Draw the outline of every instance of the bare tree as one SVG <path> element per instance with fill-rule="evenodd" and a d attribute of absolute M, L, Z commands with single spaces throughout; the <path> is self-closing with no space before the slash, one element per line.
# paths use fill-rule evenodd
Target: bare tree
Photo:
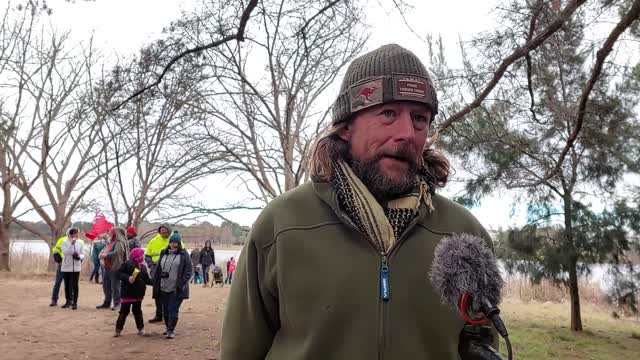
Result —
<path fill-rule="evenodd" d="M 200 87 L 202 104 L 188 104 L 206 115 L 204 126 L 190 135 L 197 140 L 205 139 L 223 148 L 231 161 L 231 170 L 236 172 L 254 198 L 265 204 L 278 195 L 297 186 L 307 178 L 307 156 L 312 142 L 323 128 L 324 120 L 328 114 L 326 103 L 322 105 L 320 100 L 326 89 L 333 83 L 341 69 L 362 49 L 368 36 L 359 30 L 361 9 L 358 2 L 333 2 L 326 4 L 310 1 L 295 1 L 278 0 L 259 2 L 255 23 L 246 31 L 244 43 L 228 43 L 201 54 L 205 59 L 203 66 L 209 77 Z M 201 12 L 178 22 L 172 27 L 174 36 L 198 43 L 207 38 L 214 38 L 225 29 L 225 19 L 240 9 L 229 10 L 226 1 L 208 0 Z M 257 67 L 265 70 L 251 72 Z"/>
<path fill-rule="evenodd" d="M 120 132 L 119 136 L 106 138 L 104 150 L 115 155 L 114 160 L 103 164 L 105 170 L 103 181 L 116 222 L 137 226 L 152 214 L 159 218 L 168 219 L 176 215 L 186 200 L 184 190 L 200 179 L 218 172 L 225 163 L 221 161 L 225 155 L 204 144 L 204 139 L 194 141 L 186 136 L 202 119 L 200 114 L 193 112 L 186 102 L 197 103 L 199 95 L 197 86 L 202 76 L 197 58 L 188 57 L 181 60 L 163 74 L 164 80 L 161 86 L 149 89 L 124 105 L 118 112 L 111 114 L 118 120 L 112 122 L 112 132 Z M 107 87 L 104 92 L 109 93 L 109 88 L 117 87 L 121 94 L 129 94 L 134 89 L 142 87 L 159 72 L 166 61 L 167 54 L 174 54 L 181 45 L 180 43 L 170 44 L 160 40 L 142 49 L 139 56 L 126 66 L 120 66 L 113 70 L 110 80 L 101 82 L 101 86 Z M 116 167 L 109 173 L 114 161 Z M 121 214 L 127 217 L 121 221 Z"/>
<path fill-rule="evenodd" d="M 36 4 L 29 3 L 24 7 L 20 5 L 15 8 L 8 4 L 4 11 L 0 24 L 0 180 L 2 204 L 2 212 L 0 216 L 0 270 L 9 270 L 9 255 L 10 249 L 9 228 L 14 218 L 14 213 L 25 198 L 23 194 L 16 193 L 13 184 L 19 170 L 19 163 L 25 158 L 26 150 L 17 143 L 18 130 L 24 120 L 20 116 L 23 107 L 25 88 L 34 68 L 29 67 L 28 58 L 32 53 L 32 46 L 36 39 L 37 31 L 35 27 L 46 7 L 41 8 Z M 32 129 L 21 134 L 23 140 L 29 139 L 35 136 L 37 129 Z"/>
<path fill-rule="evenodd" d="M 4 221 L 14 222 L 45 241 L 52 246 L 70 225 L 72 216 L 86 204 L 85 197 L 100 179 L 96 168 L 105 160 L 102 149 L 101 134 L 108 119 L 104 117 L 96 117 L 89 104 L 90 73 L 95 61 L 90 41 L 85 49 L 70 46 L 67 34 L 59 34 L 54 30 L 43 28 L 32 37 L 20 37 L 20 50 L 5 71 L 8 78 L 7 87 L 14 91 L 11 120 L 15 128 L 5 150 L 11 163 L 10 184 L 19 190 L 20 195 L 14 203 L 19 203 L 24 198 L 28 204 L 25 212 Z M 32 210 L 49 226 L 49 233 L 42 233 L 29 223 L 21 220 L 21 216 Z"/>

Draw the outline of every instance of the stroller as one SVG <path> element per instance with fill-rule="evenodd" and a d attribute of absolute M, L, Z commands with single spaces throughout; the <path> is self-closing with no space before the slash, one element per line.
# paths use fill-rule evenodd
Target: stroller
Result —
<path fill-rule="evenodd" d="M 213 280 L 211 283 L 211 287 L 212 287 L 219 284 L 221 288 L 222 287 L 224 286 L 222 269 L 219 265 L 214 265 L 213 270 Z"/>

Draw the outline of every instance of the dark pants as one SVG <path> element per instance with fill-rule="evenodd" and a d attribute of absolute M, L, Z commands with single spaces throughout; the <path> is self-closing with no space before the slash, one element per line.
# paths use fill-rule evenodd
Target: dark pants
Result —
<path fill-rule="evenodd" d="M 156 308 L 155 315 L 155 319 L 159 319 L 159 320 L 163 319 L 162 305 L 160 299 L 161 298 L 154 298 L 155 308 Z M 155 276 L 156 265 L 157 264 L 153 263 L 149 265 L 149 272 L 152 279 L 153 280 Z"/>
<path fill-rule="evenodd" d="M 161 299 L 154 299 L 156 309 L 156 313 L 155 318 L 158 319 L 163 319 L 163 309 Z"/>
<path fill-rule="evenodd" d="M 113 306 L 118 306 L 120 303 L 120 281 L 117 277 L 117 273 L 106 268 L 104 268 L 103 276 L 103 280 L 104 304 L 107 305 L 113 303 Z"/>
<path fill-rule="evenodd" d="M 203 276 L 203 280 L 205 285 L 208 284 L 209 280 L 209 269 L 211 265 L 202 265 Z"/>
<path fill-rule="evenodd" d="M 78 297 L 79 283 L 79 278 L 80 272 L 64 272 L 63 274 L 65 289 L 65 298 L 67 304 L 77 304 Z"/>
<path fill-rule="evenodd" d="M 57 267 L 54 283 L 51 299 L 53 303 L 57 303 L 57 302 L 59 298 L 59 293 L 61 284 L 63 281 L 63 274 L 61 271 L 61 265 L 59 264 L 58 263 Z"/>
<path fill-rule="evenodd" d="M 171 324 L 175 324 L 179 317 L 179 310 L 182 302 L 182 298 L 178 296 L 176 292 L 169 292 L 160 291 L 160 299 L 162 304 L 163 314 L 165 315 L 164 320 L 168 330 L 172 331 L 175 329 L 170 328 Z"/>
<path fill-rule="evenodd" d="M 116 331 L 122 331 L 124 327 L 126 319 L 132 309 L 137 329 L 140 330 L 144 328 L 144 324 L 142 311 L 141 306 L 141 301 L 131 303 L 122 303 L 120 309 L 118 318 L 116 324 Z"/>
<path fill-rule="evenodd" d="M 233 272 L 227 272 L 227 276 L 225 280 L 225 284 L 231 284 L 232 280 Z"/>
<path fill-rule="evenodd" d="M 89 281 L 92 281 L 94 278 L 95 276 L 95 282 L 98 283 L 99 283 L 99 279 L 101 271 L 101 266 L 99 261 L 95 261 L 94 263 L 93 261 L 93 268 Z"/>

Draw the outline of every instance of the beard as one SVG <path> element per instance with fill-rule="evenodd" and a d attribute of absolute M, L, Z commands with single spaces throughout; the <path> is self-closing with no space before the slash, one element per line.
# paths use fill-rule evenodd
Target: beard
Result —
<path fill-rule="evenodd" d="M 406 144 L 391 152 L 379 153 L 370 158 L 359 160 L 353 159 L 350 153 L 346 156 L 346 162 L 349 164 L 353 171 L 379 202 L 385 202 L 408 194 L 412 192 L 416 185 L 416 177 L 419 171 L 415 152 L 411 150 L 410 145 Z M 393 178 L 385 175 L 381 167 L 380 161 L 389 155 L 401 159 L 408 164 L 408 168 L 405 174 L 399 178 Z"/>

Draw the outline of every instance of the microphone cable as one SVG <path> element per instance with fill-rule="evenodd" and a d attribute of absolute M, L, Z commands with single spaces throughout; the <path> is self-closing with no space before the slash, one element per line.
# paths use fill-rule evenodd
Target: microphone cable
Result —
<path fill-rule="evenodd" d="M 513 360 L 512 348 L 507 329 L 503 321 L 499 315 L 501 311 L 497 307 L 489 305 L 483 307 L 486 318 L 479 319 L 475 319 L 470 316 L 468 312 L 469 306 L 472 300 L 469 293 L 464 292 L 461 296 L 458 309 L 464 321 L 472 325 L 485 325 L 487 317 L 492 323 L 500 335 L 504 339 L 507 349 L 507 354 L 508 360 Z"/>

